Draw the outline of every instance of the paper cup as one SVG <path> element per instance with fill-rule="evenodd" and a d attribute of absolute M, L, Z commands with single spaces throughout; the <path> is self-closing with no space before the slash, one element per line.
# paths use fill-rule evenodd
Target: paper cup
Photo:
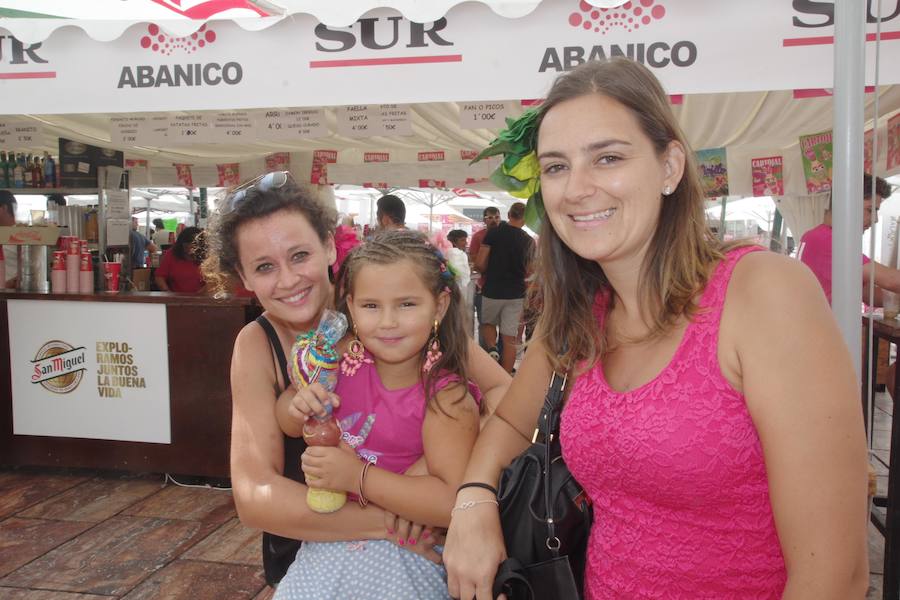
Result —
<path fill-rule="evenodd" d="M 103 262 L 103 273 L 106 283 L 105 290 L 108 292 L 119 292 L 119 281 L 121 270 L 121 263 L 113 262 Z"/>

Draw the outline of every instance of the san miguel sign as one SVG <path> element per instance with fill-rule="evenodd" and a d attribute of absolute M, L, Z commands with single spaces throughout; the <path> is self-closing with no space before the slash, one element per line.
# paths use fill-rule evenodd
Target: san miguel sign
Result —
<path fill-rule="evenodd" d="M 723 2 L 719 0 L 632 0 L 617 8 L 600 9 L 583 0 L 543 0 L 530 14 L 514 19 L 502 17 L 481 3 L 460 3 L 432 22 L 416 23 L 390 8 L 374 9 L 345 28 L 325 25 L 300 12 L 260 31 L 246 31 L 232 21 L 217 20 L 185 37 L 175 37 L 152 24 L 136 23 L 115 41 L 97 42 L 75 27 L 60 28 L 40 44 L 22 44 L 0 28 L 0 88 L 6 113 L 89 113 L 218 110 L 425 103 L 445 101 L 493 102 L 544 97 L 555 77 L 585 61 L 624 56 L 643 63 L 658 76 L 669 94 L 686 94 L 834 87 L 834 2 L 806 0 L 758 0 L 754 2 Z M 881 64 L 900 64 L 900 0 L 881 0 Z M 867 2 L 867 44 L 875 44 L 875 0 Z M 880 69 L 881 84 L 900 84 L 900 69 Z M 874 52 L 868 52 L 867 77 L 874 73 Z"/>

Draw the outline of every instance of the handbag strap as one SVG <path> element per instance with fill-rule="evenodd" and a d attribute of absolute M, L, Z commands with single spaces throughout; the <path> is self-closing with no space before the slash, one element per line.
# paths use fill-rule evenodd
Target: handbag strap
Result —
<path fill-rule="evenodd" d="M 554 371 L 548 389 L 542 409 L 538 426 L 542 433 L 545 453 L 544 468 L 544 501 L 548 534 L 546 544 L 553 557 L 559 557 L 560 539 L 555 535 L 555 522 L 553 509 L 552 482 L 553 448 L 559 443 L 558 439 L 561 407 L 568 375 L 561 375 Z"/>

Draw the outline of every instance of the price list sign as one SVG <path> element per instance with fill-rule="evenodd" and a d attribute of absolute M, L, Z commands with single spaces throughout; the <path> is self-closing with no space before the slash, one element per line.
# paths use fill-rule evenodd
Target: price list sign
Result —
<path fill-rule="evenodd" d="M 282 109 L 262 112 L 257 115 L 257 129 L 256 134 L 258 138 L 271 140 L 308 139 L 326 137 L 330 134 L 326 121 L 324 109 Z"/>
<path fill-rule="evenodd" d="M 336 111 L 338 135 L 354 138 L 363 138 L 381 134 L 380 127 L 380 118 L 376 113 L 374 106 L 366 105 L 352 105 L 337 107 Z"/>
<path fill-rule="evenodd" d="M 0 120 L 0 145 L 5 146 L 35 146 L 41 144 L 42 140 L 42 130 L 41 126 L 30 121 L 9 119 L 11 120 Z"/>
<path fill-rule="evenodd" d="M 212 119 L 210 115 L 199 113 L 190 113 L 188 114 L 182 114 L 170 115 L 168 125 L 168 136 L 170 143 L 178 145 L 200 143 L 207 143 L 211 141 Z"/>
<path fill-rule="evenodd" d="M 249 112 L 245 111 L 229 111 L 214 114 L 211 119 L 209 141 L 216 143 L 239 143 L 245 140 L 254 141 L 255 126 L 254 122 Z"/>
<path fill-rule="evenodd" d="M 462 129 L 500 129 L 506 126 L 505 118 L 511 114 L 511 102 L 471 102 L 469 103 L 461 103 L 460 110 L 460 125 Z"/>

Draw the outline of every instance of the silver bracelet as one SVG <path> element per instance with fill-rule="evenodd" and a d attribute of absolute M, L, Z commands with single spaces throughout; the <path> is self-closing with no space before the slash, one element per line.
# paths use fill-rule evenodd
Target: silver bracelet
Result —
<path fill-rule="evenodd" d="M 489 500 L 483 500 L 467 501 L 463 502 L 456 506 L 451 510 L 451 515 L 457 511 L 461 511 L 470 509 L 477 505 L 484 504 L 493 504 L 499 506 L 498 500 L 491 499 Z"/>

